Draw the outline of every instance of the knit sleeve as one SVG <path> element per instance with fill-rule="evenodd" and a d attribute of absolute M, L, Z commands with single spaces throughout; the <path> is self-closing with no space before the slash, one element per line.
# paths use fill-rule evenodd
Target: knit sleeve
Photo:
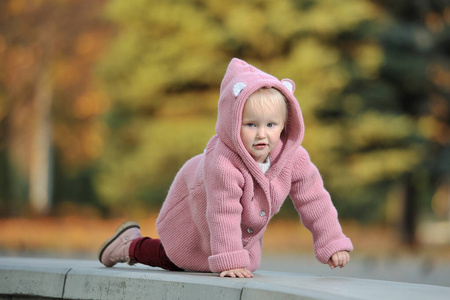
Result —
<path fill-rule="evenodd" d="M 214 165 L 205 166 L 205 184 L 207 196 L 207 220 L 210 232 L 210 243 L 212 255 L 208 259 L 209 265 L 212 272 L 219 272 L 236 268 L 248 267 L 250 263 L 248 251 L 243 248 L 242 240 L 241 223 L 242 206 L 240 202 L 243 191 L 244 179 L 242 174 L 226 157 L 221 157 L 214 162 Z"/>
<path fill-rule="evenodd" d="M 335 253 L 339 251 L 352 251 L 353 247 L 350 239 L 345 236 L 339 223 L 337 212 L 332 202 L 329 194 L 324 187 L 323 181 L 318 170 L 312 163 L 308 154 L 305 149 L 300 148 L 298 153 L 299 157 L 296 164 L 293 169 L 293 177 L 290 195 L 296 208 L 300 215 L 303 224 L 312 234 L 314 243 L 314 247 L 317 259 L 323 263 L 327 263 L 330 257 Z"/>

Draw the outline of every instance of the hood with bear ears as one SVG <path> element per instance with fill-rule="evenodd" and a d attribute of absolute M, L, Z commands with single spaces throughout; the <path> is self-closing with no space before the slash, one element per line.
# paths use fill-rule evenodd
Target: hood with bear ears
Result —
<path fill-rule="evenodd" d="M 303 117 L 298 102 L 293 93 L 295 90 L 295 85 L 293 81 L 289 79 L 285 79 L 279 80 L 273 76 L 262 71 L 240 59 L 233 58 L 229 64 L 222 82 L 220 90 L 220 96 L 218 106 L 218 117 L 216 127 L 216 132 L 221 141 L 240 156 L 249 169 L 253 170 L 252 173 L 259 172 L 260 169 L 257 163 L 247 151 L 241 139 L 240 134 L 243 110 L 246 101 L 249 96 L 257 90 L 261 88 L 274 88 L 281 92 L 287 100 L 288 104 L 288 121 L 282 134 L 279 145 L 270 154 L 271 164 L 271 168 L 268 173 L 273 169 L 278 169 L 282 168 L 284 164 L 277 166 L 277 161 L 282 161 L 287 162 L 287 158 L 291 156 L 300 146 L 303 139 L 304 133 Z"/>

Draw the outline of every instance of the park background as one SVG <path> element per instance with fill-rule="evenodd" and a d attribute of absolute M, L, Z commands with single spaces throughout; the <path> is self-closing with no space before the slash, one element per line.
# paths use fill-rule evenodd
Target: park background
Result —
<path fill-rule="evenodd" d="M 446 0 L 346 0 L 252 0 L 248 1 L 198 0 L 147 1 L 143 0 L 78 1 L 72 0 L 2 0 L 0 4 L 0 253 L 6 255 L 42 255 L 95 258 L 98 247 L 123 220 L 138 219 L 145 235 L 156 236 L 154 222 L 174 175 L 187 159 L 201 152 L 214 132 L 220 83 L 231 58 L 238 57 L 279 78 L 291 78 L 296 84 L 295 94 L 303 111 L 306 129 L 303 145 L 319 169 L 336 206 L 345 232 L 354 242 L 356 256 L 422 259 L 427 267 L 450 262 L 450 2 Z M 270 255 L 285 253 L 308 253 L 313 257 L 311 236 L 301 225 L 298 216 L 289 200 L 270 224 L 264 240 L 264 251 Z"/>

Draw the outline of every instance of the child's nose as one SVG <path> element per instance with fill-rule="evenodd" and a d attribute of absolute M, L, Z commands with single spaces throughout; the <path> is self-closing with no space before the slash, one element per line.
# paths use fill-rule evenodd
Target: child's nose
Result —
<path fill-rule="evenodd" d="M 259 129 L 258 127 L 257 134 L 257 138 L 261 139 L 266 137 L 265 128 L 261 127 Z"/>

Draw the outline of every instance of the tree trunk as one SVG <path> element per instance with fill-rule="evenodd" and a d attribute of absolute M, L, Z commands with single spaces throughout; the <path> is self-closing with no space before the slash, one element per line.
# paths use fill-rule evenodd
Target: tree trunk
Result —
<path fill-rule="evenodd" d="M 52 103 L 52 84 L 48 69 L 43 71 L 38 79 L 34 113 L 35 122 L 31 153 L 29 185 L 30 184 L 29 197 L 32 208 L 35 213 L 42 215 L 48 214 L 51 208 L 52 192 L 52 159 L 51 155 L 52 135 L 52 117 L 51 113 Z"/>
<path fill-rule="evenodd" d="M 401 235 L 403 243 L 411 247 L 415 247 L 417 244 L 416 234 L 417 222 L 418 211 L 417 210 L 417 191 L 414 184 L 413 179 L 412 173 L 408 173 L 405 178 L 405 187 L 402 211 L 401 230 Z"/>

